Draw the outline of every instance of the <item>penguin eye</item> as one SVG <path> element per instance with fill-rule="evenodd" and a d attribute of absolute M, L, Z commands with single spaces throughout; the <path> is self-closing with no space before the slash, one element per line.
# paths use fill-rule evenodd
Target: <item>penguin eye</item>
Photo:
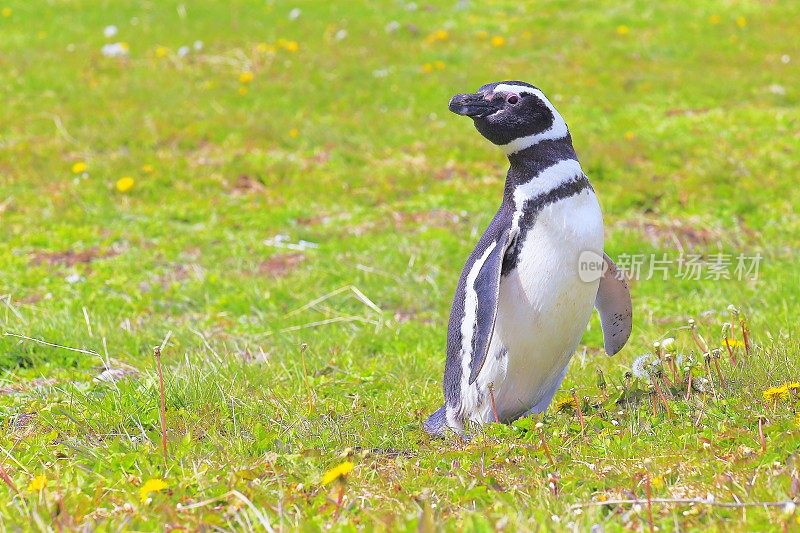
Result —
<path fill-rule="evenodd" d="M 520 97 L 515 94 L 512 94 L 507 97 L 507 101 L 508 103 L 513 105 L 518 103 Z"/>

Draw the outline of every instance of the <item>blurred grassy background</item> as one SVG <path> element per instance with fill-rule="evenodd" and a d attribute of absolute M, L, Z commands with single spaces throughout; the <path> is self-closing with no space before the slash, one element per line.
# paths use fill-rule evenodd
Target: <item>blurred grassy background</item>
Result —
<path fill-rule="evenodd" d="M 93 382 L 101 359 L 12 336 L 0 337 L 2 444 L 12 479 L 24 489 L 35 475 L 48 475 L 48 492 L 13 498 L 0 516 L 9 527 L 37 515 L 43 523 L 188 524 L 210 521 L 236 528 L 251 510 L 208 507 L 178 515 L 174 505 L 194 503 L 236 488 L 286 527 L 331 523 L 334 509 L 318 478 L 346 447 L 402 451 L 362 459 L 338 524 L 382 522 L 410 527 L 430 504 L 454 528 L 509 522 L 523 529 L 547 519 L 551 527 L 607 521 L 606 527 L 644 527 L 641 515 L 569 515 L 568 505 L 632 485 L 629 465 L 605 479 L 575 465 L 587 451 L 575 440 L 571 417 L 553 414 L 554 438 L 564 438 L 561 497 L 548 494 L 548 464 L 538 451 L 498 470 L 489 482 L 481 457 L 517 454 L 508 434 L 462 450 L 454 443 L 427 443 L 418 421 L 439 404 L 447 314 L 462 263 L 499 202 L 507 162 L 468 123 L 445 109 L 449 97 L 495 80 L 520 79 L 536 84 L 549 95 L 570 125 L 576 148 L 604 208 L 609 255 L 678 253 L 763 255 L 758 280 L 694 280 L 677 278 L 641 280 L 632 286 L 637 319 L 630 345 L 616 359 L 578 357 L 564 384 L 590 396 L 598 367 L 617 385 L 633 359 L 663 336 L 677 336 L 686 352 L 694 347 L 682 327 L 695 316 L 706 338 L 717 340 L 730 303 L 745 310 L 764 359 L 744 373 L 729 401 L 743 411 L 720 412 L 716 424 L 746 428 L 730 442 L 754 449 L 751 409 L 759 409 L 761 389 L 797 376 L 798 188 L 800 41 L 795 40 L 800 5 L 794 2 L 450 2 L 128 2 L 50 1 L 0 4 L 0 297 L 2 331 L 99 353 L 113 366 L 143 372 L 114 386 Z M 706 496 L 719 469 L 703 459 L 703 447 L 676 438 L 680 423 L 643 425 L 636 414 L 609 454 L 612 465 L 638 460 L 655 443 L 671 442 L 662 453 L 665 472 L 690 455 L 698 461 L 686 478 L 668 479 L 663 493 Z M 159 460 L 157 399 L 150 352 L 172 330 L 166 353 L 170 441 L 178 449 L 165 472 Z M 781 511 L 683 516 L 667 510 L 656 519 L 693 528 L 734 519 L 771 529 L 781 523 Z M 798 435 L 788 410 L 774 416 L 776 455 L 743 461 L 733 478 L 786 459 Z M 171 488 L 149 504 L 139 501 L 136 490 L 148 478 L 166 479 Z M 781 476 L 765 478 L 761 496 L 777 498 L 789 489 Z M 595 318 L 580 350 L 594 355 L 602 344 Z M 308 308 L 307 303 L 351 284 L 367 298 L 347 288 Z M 284 248 L 279 236 L 315 247 Z M 299 344 L 309 345 L 302 365 Z M 62 500 L 61 519 L 51 509 Z M 201 463 L 216 473 L 198 474 Z"/>

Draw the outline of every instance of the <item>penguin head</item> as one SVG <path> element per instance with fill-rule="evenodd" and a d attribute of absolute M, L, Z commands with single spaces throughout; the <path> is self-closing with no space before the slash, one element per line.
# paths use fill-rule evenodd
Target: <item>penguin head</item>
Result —
<path fill-rule="evenodd" d="M 567 126 L 562 117 L 540 89 L 527 83 L 518 81 L 504 81 L 483 85 L 476 93 L 460 94 L 456 95 L 450 100 L 449 109 L 456 114 L 471 117 L 477 130 L 492 143 L 501 147 L 508 153 L 514 153 L 547 139 L 559 139 L 568 136 Z"/>

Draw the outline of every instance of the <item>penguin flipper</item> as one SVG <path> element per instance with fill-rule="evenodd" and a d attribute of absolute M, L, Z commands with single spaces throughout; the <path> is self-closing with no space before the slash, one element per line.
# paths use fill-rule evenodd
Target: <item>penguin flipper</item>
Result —
<path fill-rule="evenodd" d="M 609 257 L 604 252 L 605 267 L 600 282 L 595 302 L 595 306 L 598 310 L 600 317 L 604 340 L 604 349 L 608 355 L 613 355 L 620 351 L 630 336 L 632 329 L 632 303 L 629 289 L 624 275 Z"/>
<path fill-rule="evenodd" d="M 510 228 L 500 233 L 484 252 L 483 261 L 471 285 L 467 287 L 467 291 L 472 291 L 477 301 L 477 306 L 474 325 L 472 331 L 469 385 L 475 382 L 485 362 L 488 352 L 496 321 L 500 281 L 504 257 L 509 245 Z"/>

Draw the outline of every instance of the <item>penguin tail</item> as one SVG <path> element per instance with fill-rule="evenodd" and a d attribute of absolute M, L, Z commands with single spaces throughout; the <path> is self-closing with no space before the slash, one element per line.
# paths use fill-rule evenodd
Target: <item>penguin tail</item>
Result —
<path fill-rule="evenodd" d="M 424 429 L 431 437 L 444 437 L 447 429 L 448 429 L 446 411 L 446 406 L 444 405 L 438 409 L 438 410 L 428 417 L 428 418 L 423 424 Z"/>

